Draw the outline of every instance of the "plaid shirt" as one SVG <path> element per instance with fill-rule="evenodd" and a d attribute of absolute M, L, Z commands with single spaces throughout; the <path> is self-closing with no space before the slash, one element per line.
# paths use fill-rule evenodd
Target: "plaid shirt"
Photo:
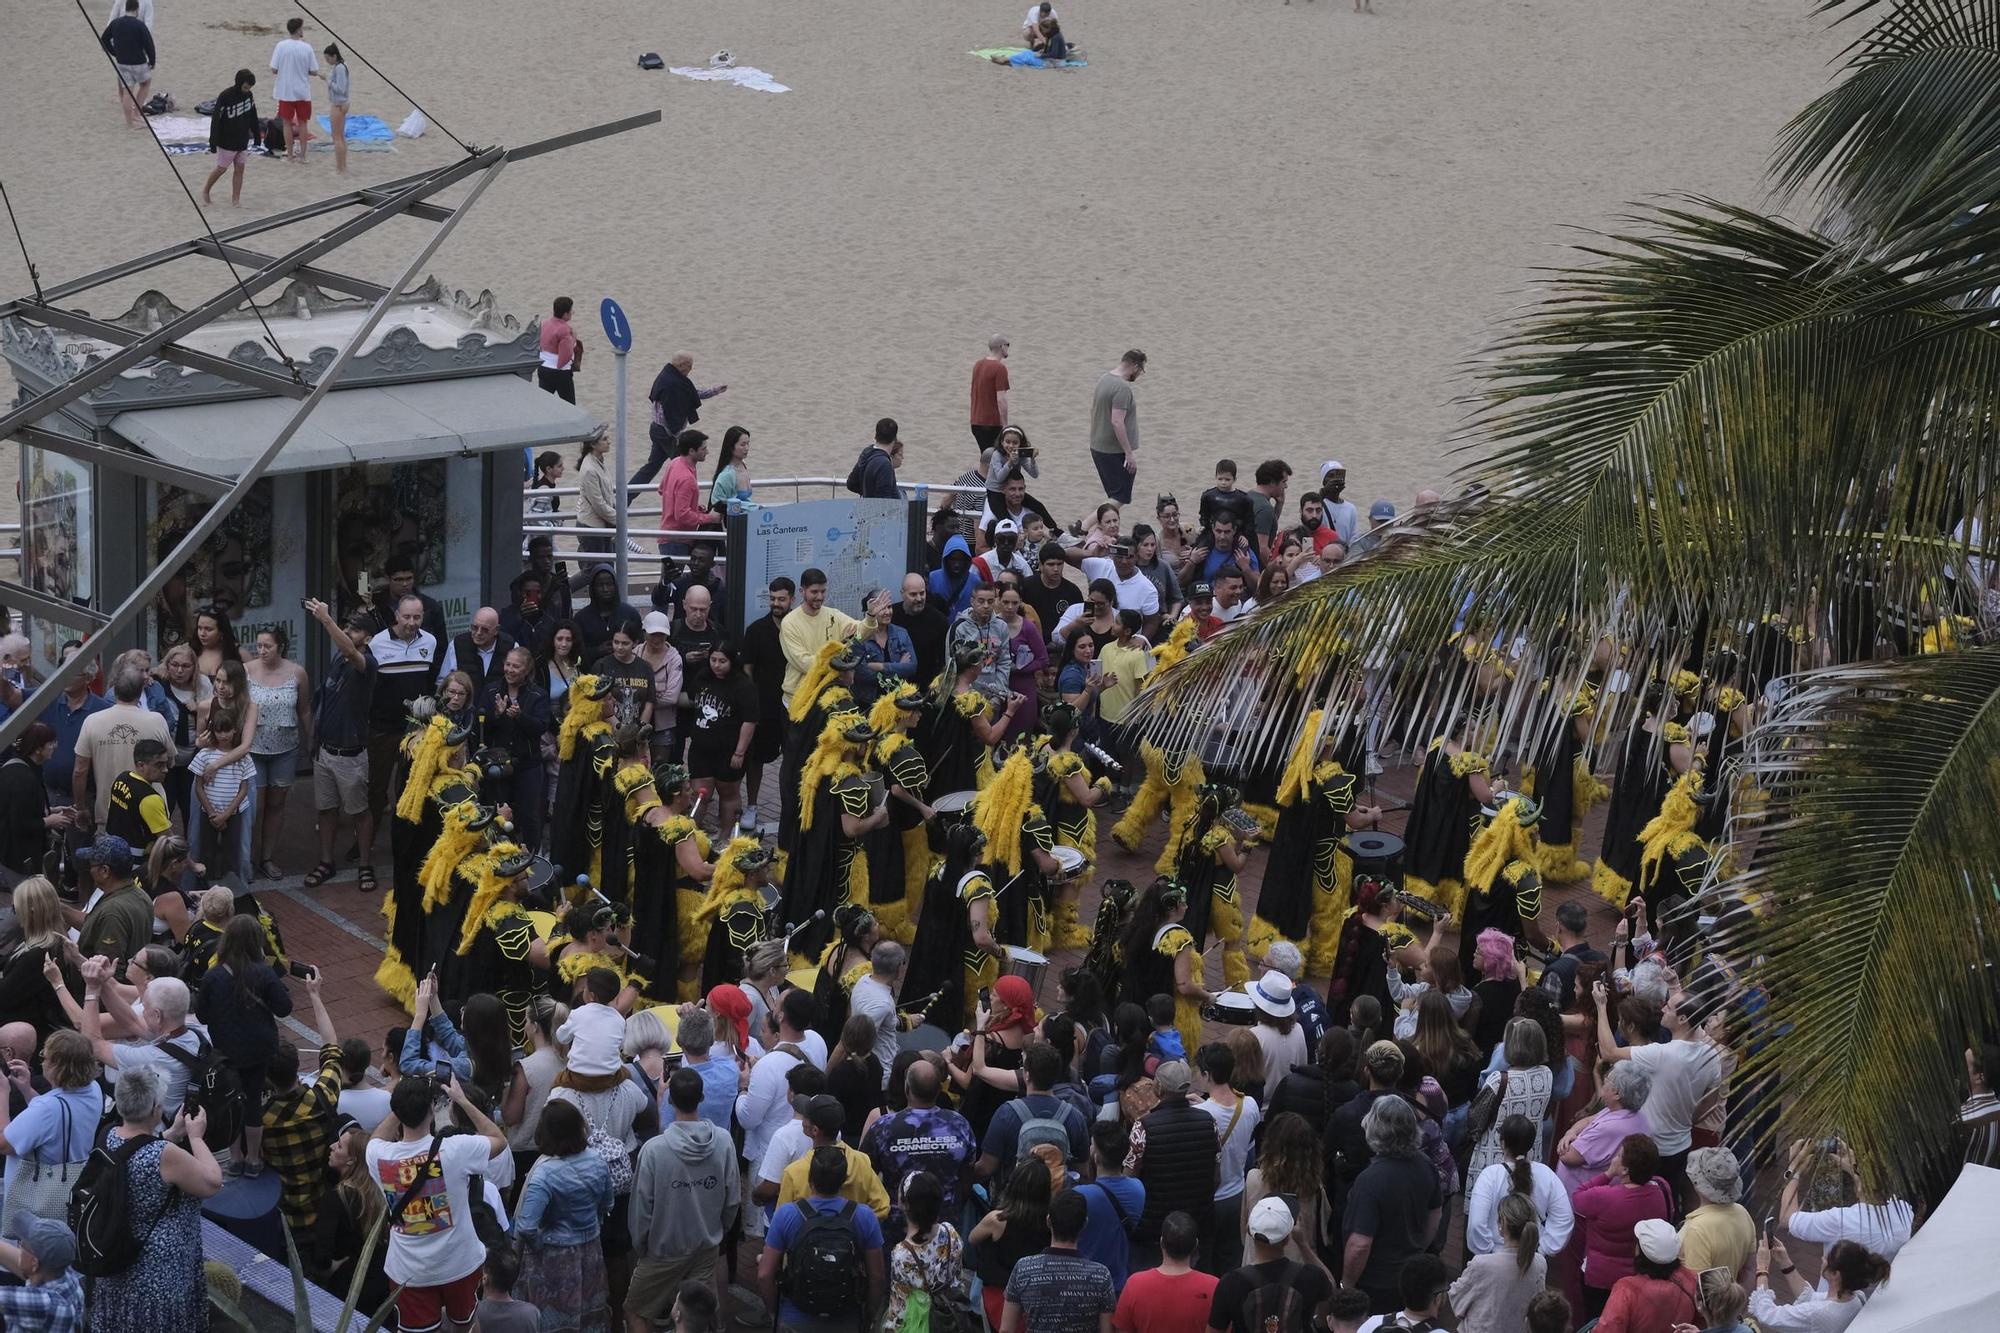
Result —
<path fill-rule="evenodd" d="M 295 1234 L 301 1234 L 315 1222 L 333 1122 L 342 1085 L 340 1049 L 328 1043 L 320 1048 L 320 1072 L 312 1084 L 299 1084 L 271 1095 L 263 1114 L 263 1156 L 278 1173 L 281 1181 L 281 1209 Z"/>
<path fill-rule="evenodd" d="M 0 1286 L 0 1315 L 10 1333 L 74 1333 L 82 1328 L 83 1291 L 80 1279 L 74 1271 L 66 1271 L 58 1279 L 37 1285 Z"/>

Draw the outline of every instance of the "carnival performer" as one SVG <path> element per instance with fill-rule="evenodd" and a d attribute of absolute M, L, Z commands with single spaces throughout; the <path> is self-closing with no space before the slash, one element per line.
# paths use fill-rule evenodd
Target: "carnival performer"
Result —
<path fill-rule="evenodd" d="M 1049 885 L 1061 875 L 1060 863 L 1054 858 L 1055 834 L 1042 809 L 1034 800 L 1036 758 L 1041 752 L 1026 739 L 1010 751 L 991 785 L 979 794 L 970 807 L 972 821 L 986 837 L 989 872 L 999 885 L 994 932 L 1000 944 L 1048 952 L 1050 934 Z"/>
<path fill-rule="evenodd" d="M 1587 683 L 1572 695 L 1565 722 L 1544 746 L 1523 776 L 1521 790 L 1539 800 L 1541 811 L 1534 860 L 1543 881 L 1559 884 L 1587 878 L 1591 868 L 1576 855 L 1584 820 L 1590 809 L 1610 791 L 1591 771 L 1586 750 L 1595 722 L 1597 691 Z"/>
<path fill-rule="evenodd" d="M 1465 892 L 1460 920 L 1461 964 L 1469 974 L 1473 967 L 1478 933 L 1491 927 L 1543 947 L 1548 943 L 1539 926 L 1541 878 L 1537 872 L 1530 879 L 1522 876 L 1521 869 L 1533 870 L 1536 854 L 1534 834 L 1542 813 L 1534 798 L 1514 793 L 1494 797 L 1499 806 L 1475 837 L 1464 861 Z M 1521 910 L 1524 896 L 1530 910 Z"/>
<path fill-rule="evenodd" d="M 817 961 L 831 934 L 834 909 L 851 902 L 866 906 L 869 900 L 867 859 L 862 855 L 862 839 L 890 819 L 885 799 L 877 803 L 864 764 L 875 733 L 857 713 L 843 711 L 830 716 L 798 776 L 802 789 L 796 843 L 786 862 L 782 906 L 785 919 L 800 928 L 792 943 L 808 963 Z"/>
<path fill-rule="evenodd" d="M 586 876 L 592 883 L 601 880 L 602 848 L 607 810 L 615 801 L 609 785 L 617 752 L 606 710 L 614 684 L 607 676 L 578 675 L 565 696 L 568 707 L 558 732 L 556 792 L 549 840 L 551 860 L 569 876 Z"/>
<path fill-rule="evenodd" d="M 1123 984 L 1119 999 L 1144 1007 L 1153 994 L 1166 994 L 1174 997 L 1175 1026 L 1180 1035 L 1185 1054 L 1200 1049 L 1204 1006 L 1215 998 L 1204 987 L 1203 953 L 1186 925 L 1192 889 L 1176 880 L 1162 875 L 1137 899 L 1123 937 Z"/>
<path fill-rule="evenodd" d="M 1046 739 L 1046 775 L 1037 794 L 1038 803 L 1052 822 L 1057 842 L 1078 852 L 1084 859 L 1081 867 L 1058 885 L 1054 901 L 1053 942 L 1058 948 L 1088 948 L 1093 934 L 1081 925 L 1078 901 L 1082 886 L 1092 875 L 1096 858 L 1097 826 L 1096 808 L 1109 800 L 1113 788 L 1109 777 L 1090 778 L 1084 757 L 1074 750 L 1080 735 L 1078 709 L 1067 703 L 1055 703 L 1042 710 L 1041 716 Z"/>
<path fill-rule="evenodd" d="M 1167 811 L 1180 799 L 1191 799 L 1193 790 L 1206 780 L 1199 760 L 1183 750 L 1170 755 L 1158 744 L 1143 740 L 1137 748 L 1143 776 L 1124 813 L 1111 829 L 1113 839 L 1127 851 L 1136 854 L 1144 838 L 1163 811 Z M 1184 618 L 1176 622 L 1165 644 L 1154 652 L 1154 666 L 1143 679 L 1150 683 L 1169 667 L 1184 659 L 1197 644 L 1195 620 Z M 1169 873 L 1170 866 L 1156 865 L 1161 874 Z M 1170 831 L 1174 814 L 1169 813 Z"/>
<path fill-rule="evenodd" d="M 507 1011 L 511 1037 L 517 1049 L 526 1048 L 528 1012 L 550 964 L 547 942 L 535 936 L 534 924 L 524 905 L 533 854 L 514 843 L 504 842 L 493 847 L 484 864 L 482 877 L 465 916 L 455 952 L 461 959 L 460 975 L 467 994 L 490 993 L 499 998 Z"/>
<path fill-rule="evenodd" d="M 791 696 L 780 773 L 781 813 L 778 844 L 787 853 L 794 851 L 798 838 L 801 805 L 808 787 L 801 774 L 820 741 L 829 719 L 837 713 L 860 711 L 852 693 L 854 673 L 862 658 L 848 641 L 835 639 L 821 645 L 812 664 Z"/>
<path fill-rule="evenodd" d="M 1658 815 L 1669 791 L 1694 765 L 1688 729 L 1672 717 L 1676 697 L 1666 682 L 1651 685 L 1646 694 L 1644 720 L 1627 736 L 1611 791 L 1599 858 L 1592 872 L 1592 890 L 1621 910 L 1639 880 L 1643 851 L 1639 835 Z"/>
<path fill-rule="evenodd" d="M 637 858 L 642 841 L 642 811 L 659 806 L 657 795 L 652 792 L 651 727 L 635 722 L 623 722 L 611 733 L 615 756 L 610 782 L 611 798 L 604 808 L 598 860 L 600 871 L 596 881 L 601 894 L 635 915 L 639 912 Z"/>
<path fill-rule="evenodd" d="M 889 822 L 865 836 L 864 850 L 868 863 L 870 907 L 884 935 L 908 946 L 915 937 L 915 913 L 920 909 L 931 857 L 927 824 L 936 814 L 925 798 L 932 780 L 924 757 L 912 736 L 924 713 L 923 695 L 910 683 L 901 682 L 883 690 L 871 710 L 868 722 L 879 738 L 872 749 L 868 766 L 881 777 L 888 796 Z"/>
<path fill-rule="evenodd" d="M 412 712 L 410 728 L 400 746 L 398 764 L 402 779 L 395 803 L 391 832 L 392 884 L 383 904 L 389 945 L 375 977 L 378 984 L 407 1008 L 414 1002 L 417 974 L 428 971 L 435 961 L 427 934 L 421 871 L 428 852 L 444 833 L 446 810 L 473 801 L 479 778 L 465 761 L 470 732 L 435 711 L 434 702 L 420 698 Z"/>
<path fill-rule="evenodd" d="M 1714 689 L 1709 699 L 1712 723 L 1702 746 L 1705 800 L 1694 830 L 1707 842 L 1713 844 L 1723 836 L 1729 811 L 1729 797 L 1741 767 L 1745 738 L 1753 722 L 1750 704 L 1744 693 L 1733 684 L 1721 684 Z M 1737 657 L 1726 650 L 1718 654 L 1715 674 L 1718 679 L 1729 679 L 1737 673 Z"/>
<path fill-rule="evenodd" d="M 1169 841 L 1176 852 L 1177 880 L 1186 886 L 1190 897 L 1185 923 L 1198 948 L 1206 949 L 1211 931 L 1221 943 L 1224 987 L 1234 987 L 1249 979 L 1249 967 L 1243 948 L 1246 927 L 1237 882 L 1260 830 L 1255 820 L 1241 809 L 1240 792 L 1227 784 L 1209 783 L 1200 787 L 1191 813 Z"/>
<path fill-rule="evenodd" d="M 1392 951 L 1393 905 L 1388 888 L 1380 881 L 1364 875 L 1355 880 L 1353 890 L 1354 906 L 1341 928 L 1326 1001 L 1329 1026 L 1346 1026 L 1351 1004 L 1360 996 L 1373 996 L 1385 1016 L 1396 1012 L 1387 987 L 1388 960 Z"/>
<path fill-rule="evenodd" d="M 834 933 L 817 962 L 813 988 L 816 1018 L 814 1029 L 826 1040 L 829 1049 L 839 1041 L 850 1011 L 852 991 L 856 983 L 870 972 L 872 951 L 883 938 L 877 920 L 862 901 L 843 903 L 833 913 Z"/>
<path fill-rule="evenodd" d="M 1353 862 L 1341 842 L 1347 831 L 1379 829 L 1381 808 L 1358 800 L 1360 759 L 1348 754 L 1346 763 L 1335 757 L 1335 735 L 1319 736 L 1325 717 L 1321 709 L 1308 713 L 1278 786 L 1276 801 L 1279 813 L 1265 865 L 1257 908 L 1245 943 L 1250 954 L 1261 957 L 1280 939 L 1299 947 L 1310 975 L 1330 973 L 1342 919 L 1349 905 Z"/>
<path fill-rule="evenodd" d="M 965 644 L 955 650 L 950 677 L 940 676 L 930 711 L 929 727 L 918 741 L 931 776 L 931 789 L 940 794 L 984 789 L 993 777 L 992 749 L 1003 741 L 1014 715 L 1025 701 L 1016 693 L 999 705 L 976 685 L 985 661 L 984 650 L 976 644 Z"/>
<path fill-rule="evenodd" d="M 649 988 L 653 961 L 628 949 L 618 933 L 622 918 L 617 908 L 584 886 L 588 896 L 567 911 L 561 925 L 562 939 L 552 938 L 548 945 L 553 952 L 550 982 L 552 997 L 573 1007 L 590 1002 L 582 987 L 584 975 L 594 968 L 604 968 L 617 974 L 622 986 L 613 1006 L 628 1014 L 641 1003 L 641 995 Z"/>
<path fill-rule="evenodd" d="M 436 995 L 448 1005 L 461 1005 L 474 991 L 466 987 L 458 945 L 469 908 L 491 861 L 493 849 L 512 829 L 492 807 L 467 800 L 445 810 L 446 833 L 438 840 L 420 872 L 425 891 L 424 905 L 427 966 L 437 974 Z"/>
<path fill-rule="evenodd" d="M 1492 798 L 1487 756 L 1470 747 L 1465 738 L 1468 729 L 1462 714 L 1447 733 L 1432 742 L 1412 798 L 1406 833 L 1405 889 L 1456 915 L 1460 912 L 1464 896 L 1464 861 L 1482 819 L 1482 806 Z"/>
<path fill-rule="evenodd" d="M 767 905 L 764 894 L 770 880 L 772 858 L 767 848 L 753 836 L 735 836 L 721 851 L 697 914 L 697 925 L 705 942 L 700 983 L 703 995 L 720 986 L 733 985 L 745 975 L 746 955 L 766 937 Z"/>
<path fill-rule="evenodd" d="M 692 791 L 685 768 L 669 764 L 646 773 L 644 782 L 626 796 L 626 815 L 632 829 L 632 918 L 628 942 L 631 948 L 657 963 L 648 998 L 658 1001 L 697 999 L 698 976 L 707 943 L 696 923 L 715 867 L 708 861 L 709 842 L 690 814 Z"/>
<path fill-rule="evenodd" d="M 972 822 L 953 823 L 943 834 L 943 853 L 927 880 L 925 896 L 902 989 L 906 996 L 919 997 L 935 993 L 937 997 L 926 1009 L 924 1018 L 949 1033 L 960 1032 L 975 1010 L 979 990 L 991 987 L 998 976 L 1002 953 L 993 933 L 996 888 L 985 866 L 986 838 Z"/>

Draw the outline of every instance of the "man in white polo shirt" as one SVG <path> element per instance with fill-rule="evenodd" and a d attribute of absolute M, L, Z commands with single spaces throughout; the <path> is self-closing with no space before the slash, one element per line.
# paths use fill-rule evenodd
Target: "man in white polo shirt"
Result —
<path fill-rule="evenodd" d="M 1157 586 L 1136 566 L 1136 545 L 1129 539 L 1121 538 L 1112 545 L 1110 558 L 1077 555 L 1077 563 L 1088 581 L 1105 579 L 1117 587 L 1117 610 L 1136 610 L 1144 618 L 1142 631 L 1150 640 L 1156 632 L 1161 610 Z"/>
<path fill-rule="evenodd" d="M 367 648 L 375 663 L 375 682 L 369 720 L 369 808 L 378 821 L 386 810 L 391 776 L 410 704 L 431 690 L 436 671 L 438 648 L 436 637 L 422 627 L 425 607 L 414 593 L 397 601 L 393 623 L 372 637 Z"/>

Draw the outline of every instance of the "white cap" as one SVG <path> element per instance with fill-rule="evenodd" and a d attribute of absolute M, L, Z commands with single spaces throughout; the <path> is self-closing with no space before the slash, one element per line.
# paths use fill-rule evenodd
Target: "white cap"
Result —
<path fill-rule="evenodd" d="M 1296 1009 L 1291 978 L 1280 972 L 1269 971 L 1256 982 L 1246 984 L 1246 989 L 1253 1004 L 1263 1012 L 1277 1018 L 1292 1017 Z"/>
<path fill-rule="evenodd" d="M 1680 1256 L 1680 1237 L 1671 1224 L 1663 1220 L 1648 1218 L 1635 1223 L 1633 1230 L 1640 1251 L 1652 1262 L 1664 1264 L 1678 1260 Z"/>
<path fill-rule="evenodd" d="M 648 613 L 643 617 L 642 626 L 644 633 L 648 635 L 658 634 L 666 635 L 671 633 L 672 623 L 670 619 L 665 613 L 655 610 Z"/>
<path fill-rule="evenodd" d="M 1009 534 L 1018 535 L 1021 531 L 1020 526 L 1016 521 L 1010 518 L 998 520 L 994 527 L 994 535 Z"/>
<path fill-rule="evenodd" d="M 1319 470 L 1319 476 L 1323 480 L 1329 472 L 1336 471 L 1346 472 L 1345 464 L 1337 460 L 1329 460 L 1322 463 Z"/>
<path fill-rule="evenodd" d="M 1268 1194 L 1253 1207 L 1248 1223 L 1249 1234 L 1274 1244 L 1286 1242 L 1293 1232 L 1295 1221 L 1291 1211 L 1281 1197 Z"/>

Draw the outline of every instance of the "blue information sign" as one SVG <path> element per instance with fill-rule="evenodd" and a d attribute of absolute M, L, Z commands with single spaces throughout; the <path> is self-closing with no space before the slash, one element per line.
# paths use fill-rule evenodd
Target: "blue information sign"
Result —
<path fill-rule="evenodd" d="M 629 352 L 632 344 L 632 334 L 631 327 L 622 309 L 614 299 L 607 297 L 602 302 L 600 311 L 602 324 L 607 338 L 618 352 Z"/>

